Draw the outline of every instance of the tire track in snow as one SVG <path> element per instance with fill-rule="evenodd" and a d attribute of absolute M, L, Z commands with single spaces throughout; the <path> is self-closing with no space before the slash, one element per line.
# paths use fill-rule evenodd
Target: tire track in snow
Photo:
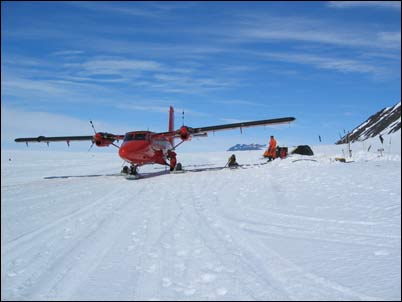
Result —
<path fill-rule="evenodd" d="M 314 240 L 326 242 L 335 242 L 343 244 L 358 245 L 376 247 L 382 247 L 395 248 L 400 242 L 400 236 L 396 235 L 372 234 L 372 228 L 379 227 L 379 223 L 369 223 L 366 225 L 363 221 L 360 223 L 356 221 L 342 221 L 331 219 L 326 219 L 293 214 L 279 213 L 275 209 L 271 210 L 260 210 L 252 215 L 255 217 L 261 216 L 261 218 L 254 221 L 247 218 L 237 217 L 222 209 L 222 217 L 233 222 L 237 222 L 244 231 L 261 235 L 271 235 L 302 239 Z M 384 225 L 380 227 L 384 230 Z M 268 223 L 267 220 L 272 222 Z"/>
<path fill-rule="evenodd" d="M 43 293 L 50 290 L 51 285 L 61 281 L 61 276 L 69 273 L 72 269 L 74 265 L 66 265 L 66 259 L 73 259 L 78 253 L 76 251 L 82 249 L 81 245 L 90 245 L 87 242 L 98 233 L 111 217 L 115 215 L 115 211 L 120 209 L 131 202 L 131 198 L 121 198 L 110 204 L 103 204 L 110 198 L 119 193 L 119 188 L 117 187 L 83 209 L 75 211 L 67 216 L 57 220 L 53 223 L 21 237 L 6 245 L 4 251 L 2 248 L 2 258 L 6 259 L 10 254 L 12 258 L 7 258 L 7 263 L 12 267 L 17 259 L 24 259 L 26 262 L 23 276 L 14 276 L 12 282 L 19 282 L 19 294 L 36 296 L 39 298 L 48 295 Z M 78 226 L 81 228 L 77 232 L 79 237 L 72 242 L 67 243 L 67 250 L 64 242 L 59 242 L 65 240 L 62 230 L 53 231 L 57 228 L 61 228 L 75 218 L 81 221 L 88 218 L 93 220 L 89 229 L 81 230 L 86 226 Z M 60 249 L 62 255 L 52 254 L 46 250 L 54 245 Z M 31 246 L 30 242 L 34 242 L 35 246 Z M 78 262 L 73 260 L 70 262 L 75 264 Z M 96 251 L 92 255 L 99 255 Z M 57 250 L 53 250 L 52 253 L 57 253 Z M 116 237 L 110 236 L 112 240 Z M 45 271 L 47 275 L 42 275 Z"/>
<path fill-rule="evenodd" d="M 170 237 L 182 215 L 182 210 L 176 203 L 172 203 L 169 196 L 174 193 L 171 192 L 171 179 L 165 183 L 159 184 L 157 193 L 152 191 L 146 193 L 152 195 L 153 200 L 158 200 L 158 203 L 153 204 L 149 216 L 146 218 L 149 225 L 142 237 L 142 253 L 140 257 L 141 271 L 136 280 L 136 284 L 133 288 L 133 294 L 132 299 L 137 300 L 163 299 L 160 291 L 163 280 L 164 273 L 164 261 L 169 262 L 169 258 L 166 258 L 166 250 L 170 248 L 170 245 L 163 242 L 165 239 Z"/>
<path fill-rule="evenodd" d="M 69 299 L 80 286 L 85 286 L 81 280 L 87 280 L 91 273 L 98 268 L 109 252 L 113 249 L 127 229 L 131 229 L 133 222 L 130 218 L 132 217 L 132 213 L 137 210 L 140 203 L 133 202 L 132 194 L 127 191 L 123 194 L 116 188 L 120 195 L 114 200 L 115 206 L 111 211 L 106 211 L 105 216 L 98 218 L 97 227 L 74 245 L 75 246 L 56 261 L 52 266 L 52 274 L 46 275 L 46 279 L 40 280 L 41 285 L 37 288 L 32 296 L 39 299 L 45 297 L 52 299 Z M 148 185 L 144 185 L 136 193 L 140 195 L 144 191 Z M 81 278 L 75 278 L 79 274 Z M 110 264 L 106 263 L 104 265 L 108 266 Z"/>
<path fill-rule="evenodd" d="M 266 272 L 274 278 L 283 284 L 282 287 L 287 293 L 291 300 L 304 300 L 306 294 L 302 288 L 309 288 L 308 297 L 315 297 L 318 299 L 331 299 L 342 296 L 346 299 L 375 300 L 379 300 L 375 297 L 371 297 L 358 292 L 322 277 L 306 271 L 270 248 L 266 245 L 262 244 L 260 240 L 251 241 L 240 249 L 247 255 L 246 259 L 254 259 L 249 263 L 257 262 L 261 264 L 261 270 L 266 266 Z M 267 192 L 272 192 L 274 196 L 278 196 L 277 191 L 279 184 L 273 179 L 268 183 L 270 187 L 267 190 Z M 283 234 L 288 232 L 288 225 L 281 225 L 279 227 L 286 228 L 286 231 L 281 230 Z M 247 247 L 252 245 L 259 246 L 250 252 Z M 302 230 L 306 228 L 299 227 L 298 230 Z M 283 196 L 279 196 L 283 200 Z M 256 255 L 255 251 L 259 251 Z"/>
<path fill-rule="evenodd" d="M 60 241 L 63 241 L 65 223 L 69 223 L 72 218 L 80 217 L 80 214 L 91 216 L 94 207 L 100 204 L 114 192 L 109 193 L 111 194 L 100 198 L 98 202 L 91 203 L 82 210 L 78 210 L 64 218 L 58 219 L 53 223 L 23 236 L 11 242 L 10 245 L 6 245 L 4 251 L 4 258 L 7 258 L 7 264 L 13 267 L 16 261 L 22 262 L 21 266 L 25 266 L 20 276 L 19 274 L 11 281 L 20 283 L 19 287 L 21 292 L 29 291 L 41 277 L 43 272 L 45 272 L 52 267 L 57 258 L 53 259 L 49 249 L 54 245 L 59 245 L 59 250 L 64 254 L 56 257 L 59 259 L 70 252 L 71 247 L 66 250 L 64 242 L 60 245 Z M 3 249 L 2 256 L 3 258 Z"/>
<path fill-rule="evenodd" d="M 6 250 L 14 248 L 25 243 L 29 241 L 35 240 L 35 238 L 40 236 L 44 233 L 46 233 L 50 230 L 57 228 L 57 226 L 62 225 L 76 217 L 80 216 L 84 216 L 88 214 L 91 215 L 94 207 L 104 204 L 102 203 L 117 192 L 116 190 L 111 193 L 107 194 L 106 196 L 102 197 L 97 201 L 84 206 L 83 208 L 77 209 L 73 211 L 67 215 L 47 224 L 46 226 L 41 227 L 37 229 L 23 234 L 7 242 L 5 242 L 6 246 Z"/>
<path fill-rule="evenodd" d="M 280 285 L 273 279 L 267 279 L 265 273 L 261 271 L 260 267 L 254 265 L 245 260 L 243 250 L 231 239 L 232 235 L 224 231 L 219 225 L 219 220 L 214 220 L 210 210 L 207 210 L 202 201 L 208 198 L 202 199 L 200 196 L 196 195 L 192 197 L 192 205 L 191 210 L 186 217 L 193 227 L 194 231 L 204 243 L 205 247 L 227 268 L 227 275 L 237 286 L 237 290 L 241 291 L 242 296 L 248 299 L 259 300 L 282 300 L 288 298 L 287 294 L 282 291 Z M 222 184 L 216 184 L 222 191 L 229 184 L 226 182 Z M 204 196 L 208 196 L 208 192 L 202 191 L 198 193 Z M 200 191 L 193 187 L 191 193 Z M 211 210 L 215 213 L 215 208 Z"/>
<path fill-rule="evenodd" d="M 306 292 L 302 289 L 306 287 L 310 289 L 308 294 L 319 299 L 321 298 L 336 297 L 342 296 L 347 298 L 351 297 L 366 300 L 376 300 L 376 298 L 368 296 L 309 272 L 305 272 L 302 268 L 265 246 L 256 241 L 240 239 L 235 242 L 225 240 L 229 237 L 234 238 L 237 236 L 232 232 L 229 236 L 221 229 L 217 231 L 216 224 L 212 218 L 211 211 L 206 210 L 198 198 L 193 202 L 195 211 L 201 221 L 200 225 L 208 226 L 202 231 L 197 228 L 194 229 L 200 232 L 200 237 L 204 236 L 204 240 L 208 248 L 215 253 L 223 263 L 228 262 L 228 253 L 232 253 L 239 261 L 231 260 L 232 264 L 238 268 L 241 267 L 239 274 L 243 276 L 243 283 L 251 272 L 255 277 L 254 285 L 257 282 L 263 283 L 265 288 L 270 288 L 264 294 L 262 298 L 278 300 L 287 299 L 298 300 L 305 299 Z M 261 299 L 261 295 L 257 298 L 254 293 L 259 292 L 261 293 L 261 289 L 254 287 L 249 291 L 253 299 Z M 273 185 L 267 191 L 272 192 L 276 192 Z M 210 242 L 210 238 L 216 238 L 217 242 Z M 217 211 L 212 208 L 212 213 L 217 213 Z M 254 246 L 251 251 L 249 247 Z"/>
<path fill-rule="evenodd" d="M 291 239 L 301 239 L 318 241 L 336 243 L 348 245 L 355 245 L 379 248 L 393 248 L 397 247 L 401 237 L 395 236 L 386 236 L 374 235 L 332 230 L 330 228 L 317 231 L 316 227 L 305 228 L 283 224 L 258 224 L 264 227 L 264 229 L 256 228 L 256 225 L 250 226 L 251 223 L 247 222 L 248 223 L 242 223 L 241 229 L 251 234 L 255 234 L 261 236 L 266 236 L 268 235 L 284 237 Z M 390 243 L 383 244 L 385 237 Z M 371 242 L 378 239 L 379 243 Z"/>

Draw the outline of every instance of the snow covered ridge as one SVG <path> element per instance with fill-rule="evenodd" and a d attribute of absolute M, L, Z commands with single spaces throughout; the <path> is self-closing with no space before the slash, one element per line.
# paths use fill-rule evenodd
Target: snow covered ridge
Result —
<path fill-rule="evenodd" d="M 314 156 L 292 156 L 267 163 L 260 150 L 246 152 L 212 152 L 177 154 L 185 169 L 223 166 L 231 154 L 235 153 L 238 161 L 245 168 L 207 170 L 170 175 L 159 165 L 144 166 L 140 171 L 147 177 L 129 181 L 118 175 L 122 162 L 116 154 L 91 152 L 58 152 L 22 150 L 1 150 L 1 300 L 32 301 L 97 301 L 207 301 L 261 301 L 328 301 L 332 300 L 353 301 L 401 301 L 401 160 L 400 130 L 384 137 L 383 145 L 377 137 L 351 144 L 352 156 L 345 164 L 333 159 L 343 155 L 348 145 L 312 145 Z"/>
<path fill-rule="evenodd" d="M 367 120 L 350 132 L 349 137 L 349 141 L 353 142 L 356 141 L 362 141 L 375 136 L 382 134 L 390 134 L 397 131 L 401 128 L 401 101 L 395 105 L 391 107 L 387 107 L 381 110 L 375 114 L 369 117 Z M 340 144 L 347 143 L 348 139 L 346 135 L 335 143 Z"/>
<path fill-rule="evenodd" d="M 265 148 L 266 146 L 267 145 L 255 144 L 236 144 L 236 145 L 231 147 L 226 151 L 240 151 L 257 150 L 261 150 Z"/>

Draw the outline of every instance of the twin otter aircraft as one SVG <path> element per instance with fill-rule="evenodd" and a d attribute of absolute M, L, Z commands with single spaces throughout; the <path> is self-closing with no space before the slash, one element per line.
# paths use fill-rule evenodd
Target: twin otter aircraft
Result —
<path fill-rule="evenodd" d="M 228 124 L 195 128 L 182 125 L 178 130 L 174 130 L 174 109 L 170 105 L 169 116 L 169 124 L 167 132 L 156 133 L 148 131 L 136 131 L 128 132 L 124 135 L 119 135 L 103 132 L 96 132 L 93 126 L 95 134 L 87 136 L 77 136 L 47 137 L 43 136 L 27 138 L 17 138 L 14 142 L 24 142 L 28 145 L 29 142 L 56 142 L 65 141 L 68 145 L 72 141 L 90 141 L 98 147 L 105 147 L 112 145 L 119 149 L 119 156 L 131 165 L 129 170 L 127 166 L 122 169 L 125 174 L 136 176 L 138 173 L 137 168 L 142 165 L 153 164 L 169 165 L 173 169 L 182 166 L 176 163 L 176 154 L 174 150 L 185 141 L 189 140 L 193 137 L 202 136 L 207 136 L 207 132 L 212 132 L 229 129 L 242 128 L 264 125 L 269 125 L 285 123 L 289 123 L 295 120 L 295 117 L 290 117 Z M 122 144 L 119 146 L 113 142 L 123 140 Z M 181 140 L 178 144 L 174 144 L 175 139 Z"/>

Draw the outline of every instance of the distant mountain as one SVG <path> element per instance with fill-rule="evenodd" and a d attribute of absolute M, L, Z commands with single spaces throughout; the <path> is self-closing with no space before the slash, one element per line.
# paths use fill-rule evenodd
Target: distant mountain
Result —
<path fill-rule="evenodd" d="M 239 151 L 254 150 L 258 150 L 265 149 L 263 148 L 267 145 L 253 144 L 235 144 L 237 145 L 233 146 L 226 151 Z"/>
<path fill-rule="evenodd" d="M 349 142 L 359 141 L 363 141 L 369 138 L 374 137 L 380 134 L 386 135 L 398 131 L 401 127 L 401 101 L 395 105 L 391 107 L 387 107 L 383 109 L 371 116 L 364 122 L 350 132 L 349 137 Z M 340 144 L 347 143 L 348 139 L 347 135 L 346 135 L 336 142 L 336 144 Z"/>

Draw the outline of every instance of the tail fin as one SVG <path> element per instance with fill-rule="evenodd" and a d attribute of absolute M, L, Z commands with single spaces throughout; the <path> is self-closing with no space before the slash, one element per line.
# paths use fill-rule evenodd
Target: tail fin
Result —
<path fill-rule="evenodd" d="M 169 132 L 174 131 L 174 110 L 172 106 L 170 106 L 169 115 L 169 123 L 168 130 Z"/>
<path fill-rule="evenodd" d="M 168 131 L 170 132 L 174 131 L 174 110 L 172 106 L 170 106 L 169 115 L 169 120 Z M 169 138 L 169 142 L 173 145 L 174 144 L 174 140 L 173 138 Z"/>

